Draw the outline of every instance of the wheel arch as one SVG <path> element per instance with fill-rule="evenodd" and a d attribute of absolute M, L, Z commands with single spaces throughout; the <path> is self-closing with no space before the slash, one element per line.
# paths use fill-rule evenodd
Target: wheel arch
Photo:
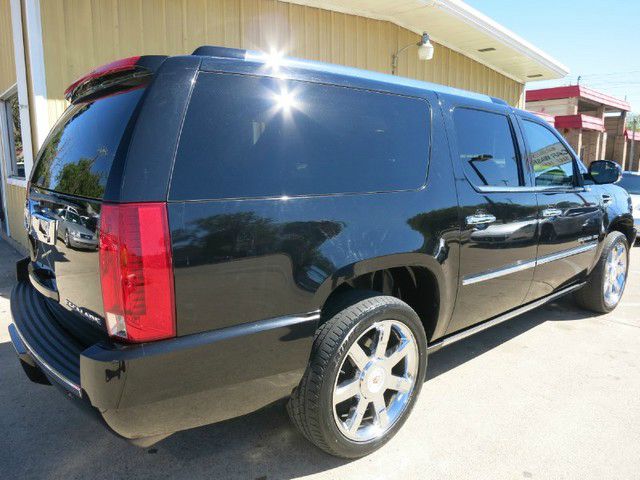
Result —
<path fill-rule="evenodd" d="M 352 263 L 339 268 L 335 273 L 325 280 L 316 293 L 316 301 L 323 313 L 321 322 L 327 321 L 327 308 L 344 292 L 354 289 L 365 289 L 396 297 L 404 301 L 416 311 L 421 319 L 429 341 L 440 331 L 439 327 L 450 316 L 452 305 L 450 288 L 447 287 L 446 277 L 441 264 L 434 258 L 423 254 L 396 254 L 368 259 Z"/>
<path fill-rule="evenodd" d="M 630 247 L 634 245 L 633 244 L 635 239 L 635 231 L 633 217 L 629 214 L 626 214 L 618 216 L 611 221 L 607 230 L 607 234 L 608 234 L 614 231 L 618 231 L 624 234 Z"/>

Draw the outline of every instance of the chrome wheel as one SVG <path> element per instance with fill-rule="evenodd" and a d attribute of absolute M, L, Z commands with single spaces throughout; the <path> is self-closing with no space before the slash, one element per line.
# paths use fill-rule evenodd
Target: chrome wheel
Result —
<path fill-rule="evenodd" d="M 604 301 L 608 307 L 613 307 L 617 305 L 622 295 L 626 283 L 628 256 L 627 249 L 623 243 L 616 243 L 609 252 L 607 257 L 605 270 L 604 283 L 603 287 L 604 291 Z"/>
<path fill-rule="evenodd" d="M 342 363 L 334 386 L 332 398 L 334 419 L 341 433 L 350 440 L 364 442 L 381 437 L 401 418 L 415 389 L 419 363 L 418 347 L 413 334 L 407 325 L 395 320 L 384 320 L 375 323 L 362 334 L 349 349 Z"/>

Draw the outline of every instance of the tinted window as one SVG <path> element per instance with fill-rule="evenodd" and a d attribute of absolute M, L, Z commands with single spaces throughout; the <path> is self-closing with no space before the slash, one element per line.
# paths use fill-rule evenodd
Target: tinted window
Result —
<path fill-rule="evenodd" d="M 72 106 L 65 113 L 63 118 L 50 135 L 40 153 L 32 178 L 34 184 L 49 189 L 69 194 L 95 198 L 102 198 L 112 164 L 123 139 L 127 125 L 142 94 L 143 89 L 137 89 L 93 101 Z"/>
<path fill-rule="evenodd" d="M 419 188 L 425 181 L 429 147 L 430 114 L 427 102 L 419 99 L 341 87 L 260 77 L 204 73 L 199 76 L 185 120 L 173 175 L 171 198 L 180 199 L 251 197 L 401 190 Z"/>
<path fill-rule="evenodd" d="M 524 121 L 523 126 L 529 149 L 529 161 L 533 167 L 537 186 L 572 186 L 574 183 L 574 174 L 573 157 L 566 148 L 560 141 L 550 130 L 543 126 L 529 121 Z"/>
<path fill-rule="evenodd" d="M 624 173 L 621 179 L 617 184 L 618 185 L 628 191 L 628 193 L 633 194 L 640 195 L 640 175 L 636 175 L 632 174 Z"/>
<path fill-rule="evenodd" d="M 475 185 L 500 186 L 520 186 L 519 161 L 514 144 L 512 131 L 508 118 L 504 115 L 477 110 L 462 108 L 457 108 L 453 115 L 459 156 L 466 174 Z"/>

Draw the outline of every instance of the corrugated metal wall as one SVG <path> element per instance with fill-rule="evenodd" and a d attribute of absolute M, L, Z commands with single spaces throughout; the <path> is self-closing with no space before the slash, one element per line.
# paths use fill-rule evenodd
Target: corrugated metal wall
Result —
<path fill-rule="evenodd" d="M 28 247 L 26 232 L 24 228 L 24 209 L 26 197 L 26 189 L 19 186 L 9 184 L 5 184 L 5 189 L 6 201 L 8 213 L 7 218 L 10 231 L 11 237 L 22 245 L 26 250 Z"/>
<path fill-rule="evenodd" d="M 10 0 L 0 0 L 0 93 L 5 91 L 11 87 L 16 83 L 16 75 L 11 20 Z M 27 241 L 22 222 L 26 190 L 21 187 L 4 183 L 2 186 L 5 195 L 7 208 L 6 219 L 13 237 L 26 248 L 27 246 Z M 0 161 L 5 161 L 1 152 L 0 153 Z"/>
<path fill-rule="evenodd" d="M 417 35 L 392 23 L 271 0 L 60 0 L 56 1 L 41 1 L 41 13 L 50 121 L 54 122 L 64 110 L 63 90 L 76 78 L 94 67 L 116 59 L 139 54 L 188 54 L 199 45 L 210 44 L 269 51 L 274 48 L 289 55 L 390 73 L 391 54 L 400 47 L 419 40 Z M 436 45 L 435 58 L 429 62 L 419 62 L 415 51 L 406 51 L 399 61 L 399 74 L 481 92 L 500 97 L 515 105 L 522 102 L 523 85 L 443 46 Z"/>
<path fill-rule="evenodd" d="M 16 77 L 14 57 L 14 49 L 13 45 L 11 21 L 10 0 L 0 0 L 0 94 L 16 83 Z"/>

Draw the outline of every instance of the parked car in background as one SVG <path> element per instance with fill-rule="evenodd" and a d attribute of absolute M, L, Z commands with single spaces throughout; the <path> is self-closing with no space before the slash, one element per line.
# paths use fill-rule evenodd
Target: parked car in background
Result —
<path fill-rule="evenodd" d="M 625 171 L 617 185 L 625 189 L 630 195 L 633 205 L 633 215 L 635 228 L 640 230 L 640 172 L 635 172 Z"/>
<path fill-rule="evenodd" d="M 405 422 L 424 384 L 428 353 L 571 292 L 581 306 L 594 312 L 609 312 L 618 305 L 626 284 L 630 245 L 636 237 L 627 191 L 613 184 L 622 173 L 614 162 L 596 161 L 587 169 L 558 132 L 538 117 L 489 96 L 392 76 L 320 63 L 279 58 L 277 64 L 264 54 L 216 47 L 201 47 L 189 56 L 130 58 L 102 67 L 76 82 L 66 91 L 71 104 L 40 149 L 30 181 L 26 212 L 31 255 L 17 264 L 19 282 L 12 293 L 10 336 L 26 373 L 33 381 L 55 384 L 117 434 L 146 446 L 174 432 L 246 414 L 286 396 L 292 421 L 309 441 L 333 455 L 352 458 L 369 454 L 390 439 Z M 99 234 L 99 250 L 71 250 L 55 233 L 56 228 Z M 63 223 L 50 213 L 63 210 Z M 92 216 L 98 223 L 77 220 Z"/>

